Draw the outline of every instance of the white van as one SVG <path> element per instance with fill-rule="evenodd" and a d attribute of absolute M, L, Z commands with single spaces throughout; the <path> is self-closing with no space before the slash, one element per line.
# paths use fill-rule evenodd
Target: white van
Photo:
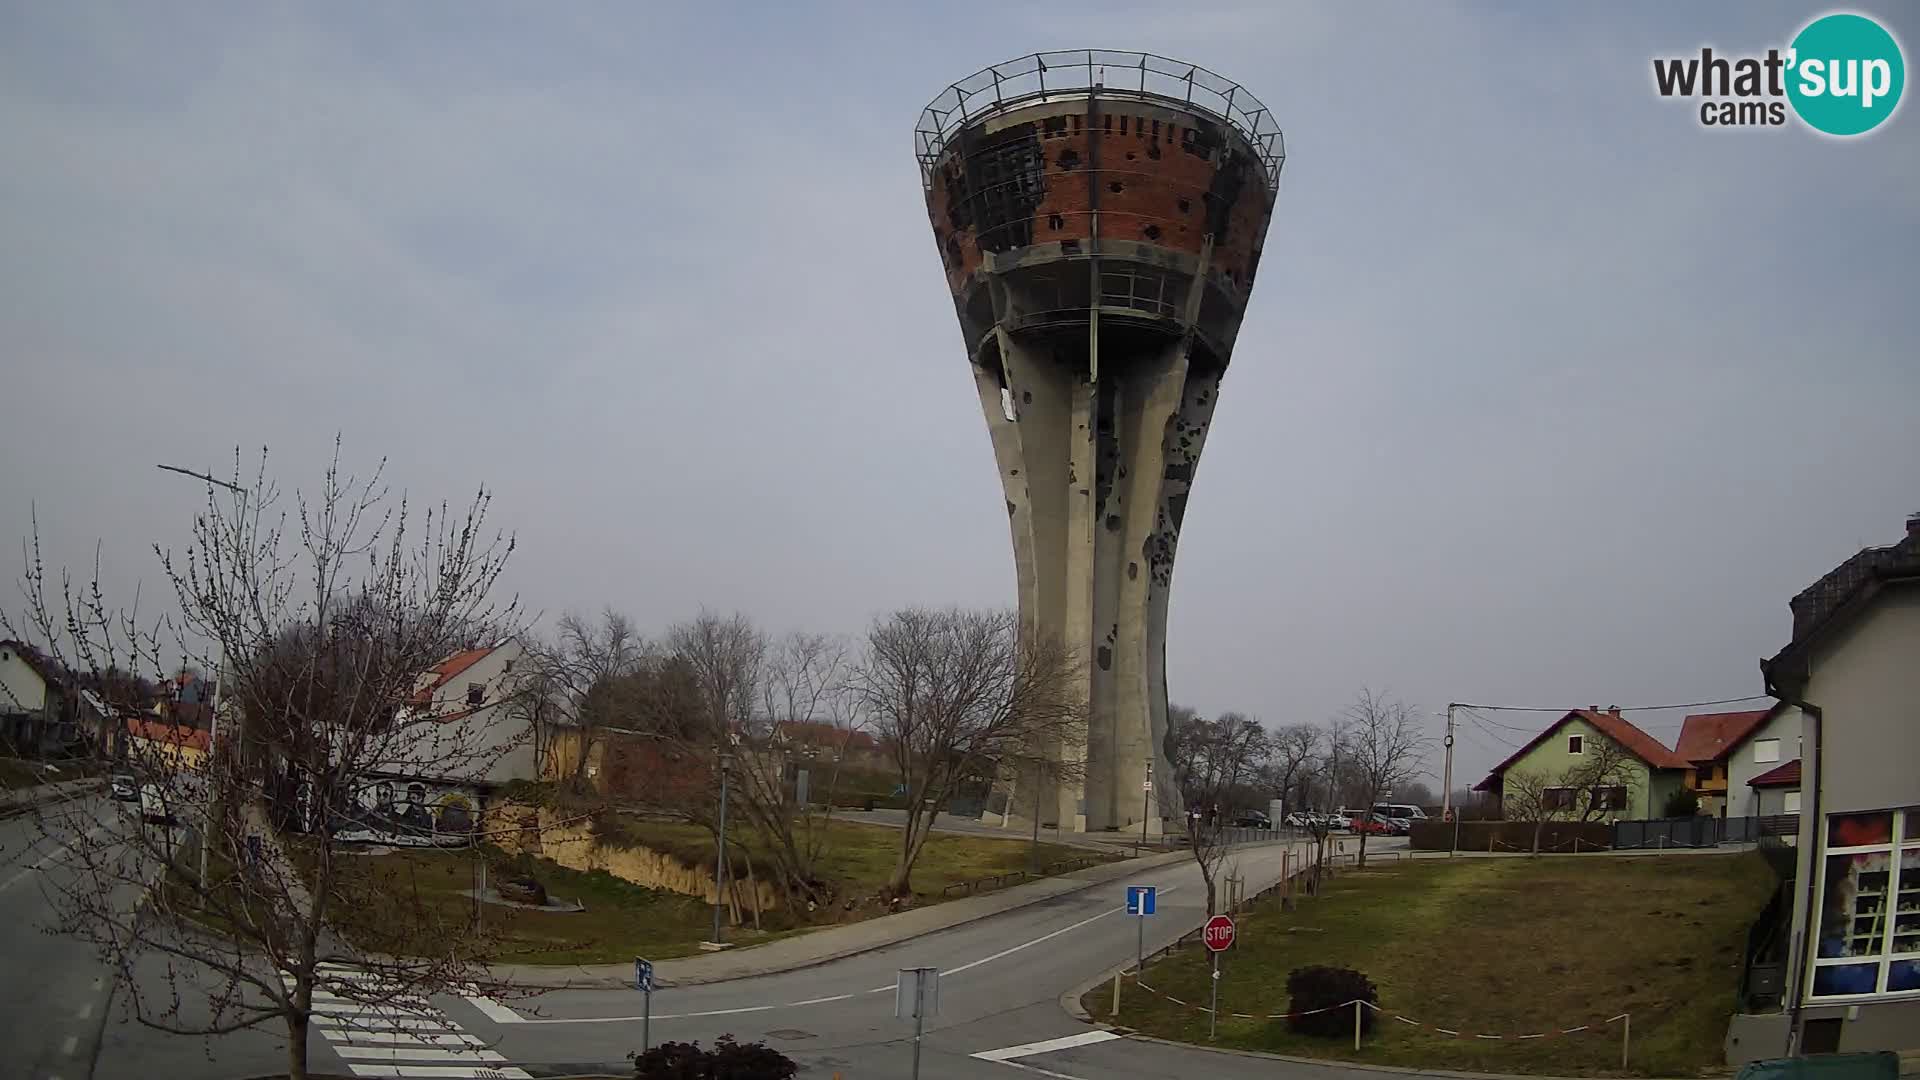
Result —
<path fill-rule="evenodd" d="M 1377 804 L 1372 807 L 1372 812 L 1385 818 L 1392 819 L 1410 819 L 1416 821 L 1423 821 L 1428 819 L 1422 808 L 1416 805 L 1404 804 Z"/>

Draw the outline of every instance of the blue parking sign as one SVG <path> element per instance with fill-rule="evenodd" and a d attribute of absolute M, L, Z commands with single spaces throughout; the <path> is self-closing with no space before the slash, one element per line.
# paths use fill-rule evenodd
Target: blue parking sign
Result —
<path fill-rule="evenodd" d="M 1126 897 L 1126 914 L 1134 916 L 1151 916 L 1155 914 L 1156 886 L 1128 886 Z"/>
<path fill-rule="evenodd" d="M 653 966 L 650 961 L 644 959 L 636 958 L 634 962 L 636 990 L 643 992 L 651 992 L 653 988 Z"/>

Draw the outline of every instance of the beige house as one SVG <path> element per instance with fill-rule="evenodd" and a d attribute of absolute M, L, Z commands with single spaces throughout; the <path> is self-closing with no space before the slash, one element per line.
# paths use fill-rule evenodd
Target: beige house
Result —
<path fill-rule="evenodd" d="M 1920 1049 L 1920 516 L 1915 516 L 1899 544 L 1861 551 L 1792 599 L 1793 639 L 1762 666 L 1768 691 L 1802 716 L 1797 789 L 1800 819 L 1784 1011 L 1775 1020 L 1754 1016 L 1739 1051 L 1743 1060 L 1780 1054 Z"/>

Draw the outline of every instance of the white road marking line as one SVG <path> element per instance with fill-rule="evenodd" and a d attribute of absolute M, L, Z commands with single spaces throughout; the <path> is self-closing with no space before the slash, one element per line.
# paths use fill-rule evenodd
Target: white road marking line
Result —
<path fill-rule="evenodd" d="M 78 1019 L 83 1020 L 90 1018 L 94 1005 L 90 1002 L 83 1005 L 76 1014 Z"/>
<path fill-rule="evenodd" d="M 516 1023 L 522 1019 L 519 1015 L 499 1001 L 488 995 L 462 995 L 466 1000 L 495 1023 Z"/>
<path fill-rule="evenodd" d="M 348 1030 L 326 1032 L 331 1046 L 379 1046 L 459 1048 L 481 1047 L 486 1044 L 479 1037 L 464 1033 L 369 1032 Z"/>
<path fill-rule="evenodd" d="M 430 1019 L 410 1017 L 339 1017 L 316 1014 L 310 1018 L 314 1024 L 327 1028 L 349 1028 L 366 1031 L 397 1030 L 414 1030 L 459 1032 L 461 1028 L 443 1019 Z"/>
<path fill-rule="evenodd" d="M 329 1045 L 340 1057 L 391 1061 L 458 1062 L 499 1062 L 507 1060 L 504 1055 L 491 1050 L 475 1048 L 460 1049 L 353 1046 Z"/>
<path fill-rule="evenodd" d="M 975 1058 L 991 1061 L 1005 1061 L 1009 1059 L 1053 1052 L 1114 1040 L 1122 1037 L 1108 1030 L 1092 1030 L 1070 1036 L 980 1052 L 970 1055 Z"/>
<path fill-rule="evenodd" d="M 476 1077 L 503 1080 L 530 1080 L 530 1074 L 519 1068 L 482 1065 L 454 1066 L 428 1066 L 349 1063 L 349 1067 L 358 1076 L 392 1077 L 445 1078 L 449 1080 L 472 1080 Z"/>
<path fill-rule="evenodd" d="M 4 891 L 29 875 L 40 870 L 55 860 L 71 851 L 82 839 L 76 838 L 44 856 L 34 863 L 11 876 L 4 883 L 0 883 L 0 891 Z M 103 824 L 85 834 L 84 839 L 93 839 L 106 830 Z"/>
<path fill-rule="evenodd" d="M 1012 1060 L 1002 1060 L 993 1063 L 1006 1067 L 1050 1078 L 1054 1080 L 1087 1080 L 1085 1078 L 1069 1074 L 1052 1071 L 1035 1066 Z"/>
<path fill-rule="evenodd" d="M 62 1055 L 72 1057 L 76 1051 L 78 1043 L 78 1036 L 74 1035 L 70 1035 L 65 1038 L 62 1047 Z"/>

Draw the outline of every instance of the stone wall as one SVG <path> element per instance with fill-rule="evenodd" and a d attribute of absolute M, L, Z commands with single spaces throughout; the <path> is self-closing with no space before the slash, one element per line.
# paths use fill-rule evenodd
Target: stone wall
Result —
<path fill-rule="evenodd" d="M 711 870 L 690 866 L 670 855 L 647 848 L 606 845 L 595 836 L 590 821 L 548 809 L 536 809 L 516 804 L 500 804 L 493 812 L 496 841 L 508 853 L 525 853 L 548 859 L 562 866 L 581 872 L 600 870 L 637 885 L 697 897 L 710 904 L 716 900 Z M 749 910 L 755 905 L 762 912 L 783 908 L 784 900 L 777 889 L 765 880 L 755 880 L 751 895 L 746 880 L 734 881 L 732 890 L 739 904 Z"/>

